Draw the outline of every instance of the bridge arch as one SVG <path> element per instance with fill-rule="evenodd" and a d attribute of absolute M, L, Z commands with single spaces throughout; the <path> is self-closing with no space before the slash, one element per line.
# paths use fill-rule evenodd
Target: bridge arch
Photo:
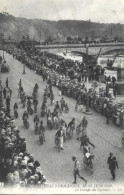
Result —
<path fill-rule="evenodd" d="M 107 51 L 101 54 L 106 55 L 114 55 L 115 53 L 119 53 L 119 55 L 124 55 L 124 48 L 120 48 L 122 49 L 115 49 Z"/>
<path fill-rule="evenodd" d="M 37 46 L 37 48 L 43 51 L 47 51 L 53 53 L 71 52 L 77 52 L 81 54 L 82 56 L 82 53 L 86 53 L 86 49 L 84 45 L 80 45 L 80 44 L 78 45 L 59 45 L 51 46 L 53 45 L 43 46 Z M 107 54 L 108 52 L 110 53 L 112 51 L 119 51 L 123 52 L 124 48 L 124 43 L 115 43 L 109 44 L 109 43 L 107 44 L 103 44 L 89 45 L 88 52 L 89 55 L 97 55 L 102 47 L 101 54 Z"/>

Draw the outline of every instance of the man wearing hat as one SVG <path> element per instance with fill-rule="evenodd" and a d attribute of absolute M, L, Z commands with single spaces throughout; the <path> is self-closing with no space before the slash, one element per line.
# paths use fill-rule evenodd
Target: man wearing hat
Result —
<path fill-rule="evenodd" d="M 75 128 L 75 118 L 74 118 L 69 122 L 68 127 L 69 128 L 70 128 L 72 135 L 73 137 L 73 132 Z"/>
<path fill-rule="evenodd" d="M 11 97 L 7 96 L 6 101 L 6 109 L 9 114 L 10 112 L 10 98 Z"/>
<path fill-rule="evenodd" d="M 37 108 L 38 102 L 37 98 L 35 97 L 33 101 L 34 107 L 34 112 L 36 113 L 37 112 Z"/>
<path fill-rule="evenodd" d="M 43 124 L 43 121 L 40 122 L 39 131 L 39 135 L 42 135 L 44 142 L 45 140 L 45 128 Z"/>
<path fill-rule="evenodd" d="M 109 157 L 108 158 L 107 162 L 109 166 L 110 171 L 112 176 L 112 180 L 115 180 L 115 172 L 116 166 L 118 169 L 118 164 L 116 159 L 113 155 L 113 153 L 110 153 Z"/>
<path fill-rule="evenodd" d="M 73 156 L 72 159 L 74 162 L 74 174 L 73 172 L 74 176 L 74 182 L 72 183 L 76 184 L 77 175 L 80 179 L 81 179 L 85 181 L 85 186 L 87 182 L 85 178 L 81 176 L 80 177 L 80 172 L 79 171 L 80 167 L 79 162 L 75 156 Z"/>

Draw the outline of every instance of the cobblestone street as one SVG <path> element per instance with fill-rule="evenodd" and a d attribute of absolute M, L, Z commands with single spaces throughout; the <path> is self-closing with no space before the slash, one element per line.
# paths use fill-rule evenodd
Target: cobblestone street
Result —
<path fill-rule="evenodd" d="M 75 132 L 72 140 L 67 140 L 64 144 L 64 150 L 60 152 L 56 150 L 54 142 L 54 137 L 57 130 L 49 130 L 46 128 L 45 137 L 46 135 L 46 142 L 42 146 L 39 144 L 38 135 L 35 135 L 34 130 L 34 126 L 33 122 L 34 114 L 30 117 L 29 115 L 30 127 L 27 131 L 23 126 L 22 115 L 25 109 L 23 109 L 19 98 L 17 98 L 18 94 L 18 84 L 21 77 L 23 88 L 27 95 L 32 95 L 33 88 L 36 82 L 38 83 L 39 87 L 39 94 L 38 99 L 39 103 L 38 110 L 38 115 L 40 119 L 44 121 L 45 127 L 46 125 L 46 118 L 41 118 L 40 115 L 40 109 L 42 102 L 42 97 L 47 83 L 42 81 L 42 77 L 38 75 L 34 72 L 30 70 L 26 67 L 26 74 L 22 74 L 23 70 L 23 66 L 20 62 L 16 60 L 11 56 L 5 52 L 5 59 L 10 67 L 10 73 L 0 73 L 0 80 L 2 80 L 3 88 L 5 85 L 5 83 L 7 76 L 9 81 L 9 85 L 12 90 L 11 113 L 13 116 L 13 106 L 16 101 L 18 103 L 19 111 L 19 117 L 16 121 L 16 124 L 22 136 L 25 137 L 27 145 L 27 149 L 41 164 L 43 172 L 47 179 L 47 183 L 61 184 L 64 183 L 68 184 L 72 184 L 73 180 L 73 168 L 74 164 L 72 160 L 73 155 L 77 156 L 80 161 L 81 169 L 81 174 L 88 180 L 88 184 L 97 183 L 105 183 L 112 182 L 123 185 L 124 183 L 124 151 L 121 145 L 121 129 L 112 124 L 112 121 L 108 126 L 106 123 L 106 118 L 100 115 L 92 110 L 93 115 L 86 115 L 80 112 L 76 113 L 75 110 L 75 100 L 72 99 L 65 96 L 63 96 L 65 100 L 69 106 L 69 113 L 64 115 L 64 119 L 68 124 L 73 117 L 77 118 L 76 119 L 76 124 L 77 126 L 85 115 L 88 120 L 88 125 L 87 129 L 88 135 L 92 143 L 96 146 L 95 149 L 90 148 L 95 157 L 93 162 L 94 166 L 94 171 L 93 175 L 84 169 L 83 160 L 83 153 L 80 149 L 80 142 L 76 139 L 77 137 Z M 110 152 L 113 152 L 117 159 L 119 166 L 119 168 L 116 173 L 116 180 L 111 182 L 111 175 L 108 168 L 107 163 L 107 159 Z M 53 87 L 55 97 L 55 101 L 60 100 L 62 96 L 59 96 L 58 89 Z M 82 180 L 78 179 L 78 184 L 84 184 Z M 51 106 L 49 101 L 49 108 L 51 109 L 55 106 Z"/>

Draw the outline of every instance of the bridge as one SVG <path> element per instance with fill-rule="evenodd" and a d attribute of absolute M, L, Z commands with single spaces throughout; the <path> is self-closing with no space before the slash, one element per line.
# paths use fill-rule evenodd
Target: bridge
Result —
<path fill-rule="evenodd" d="M 99 53 L 100 49 L 101 48 L 102 48 L 101 53 L 102 54 L 110 54 L 112 52 L 117 52 L 119 51 L 124 54 L 124 42 L 119 42 L 121 43 L 105 43 L 89 44 L 63 44 L 47 45 L 36 45 L 35 47 L 42 51 L 45 51 L 53 53 L 58 53 L 69 52 L 73 52 L 77 53 L 81 55 L 81 54 L 89 52 L 87 53 L 90 55 L 95 55 Z"/>

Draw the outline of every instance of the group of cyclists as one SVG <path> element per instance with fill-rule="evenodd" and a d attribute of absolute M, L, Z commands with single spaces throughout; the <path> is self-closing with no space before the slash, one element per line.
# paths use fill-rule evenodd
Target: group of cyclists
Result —
<path fill-rule="evenodd" d="M 39 141 L 41 145 L 46 141 L 45 138 L 45 133 L 46 129 L 52 130 L 55 129 L 58 131 L 55 134 L 55 146 L 58 150 L 59 152 L 64 149 L 64 142 L 73 138 L 74 132 L 75 131 L 77 136 L 77 140 L 80 141 L 80 149 L 84 148 L 83 149 L 83 160 L 86 167 L 88 167 L 93 173 L 93 165 L 92 160 L 94 156 L 94 155 L 91 154 L 91 150 L 90 145 L 94 148 L 95 148 L 94 144 L 90 142 L 89 138 L 87 134 L 87 128 L 88 122 L 85 116 L 83 118 L 80 123 L 76 126 L 76 120 L 74 117 L 67 125 L 67 123 L 64 119 L 64 113 L 68 113 L 69 109 L 68 105 L 63 97 L 61 97 L 60 101 L 55 101 L 55 99 L 51 84 L 48 85 L 44 90 L 43 96 L 43 100 L 41 106 L 41 115 L 40 117 L 38 116 L 37 112 L 38 98 L 38 91 L 39 87 L 37 83 L 35 85 L 33 89 L 32 97 L 26 96 L 26 95 L 22 86 L 21 80 L 20 78 L 19 85 L 19 96 L 21 100 L 22 104 L 24 108 L 27 107 L 27 109 L 23 114 L 22 118 L 24 127 L 28 129 L 29 127 L 29 123 L 28 118 L 29 120 L 29 115 L 33 114 L 33 112 L 35 113 L 34 120 L 33 118 L 34 126 L 34 130 L 35 134 L 39 135 Z M 46 121 L 47 125 L 45 126 L 43 121 L 39 119 L 41 118 L 46 117 L 47 123 Z M 17 106 L 15 102 L 14 108 L 15 112 L 18 108 Z M 48 104 L 52 106 L 53 110 L 49 109 L 49 108 Z M 32 108 L 32 104 L 34 104 L 34 111 Z"/>

